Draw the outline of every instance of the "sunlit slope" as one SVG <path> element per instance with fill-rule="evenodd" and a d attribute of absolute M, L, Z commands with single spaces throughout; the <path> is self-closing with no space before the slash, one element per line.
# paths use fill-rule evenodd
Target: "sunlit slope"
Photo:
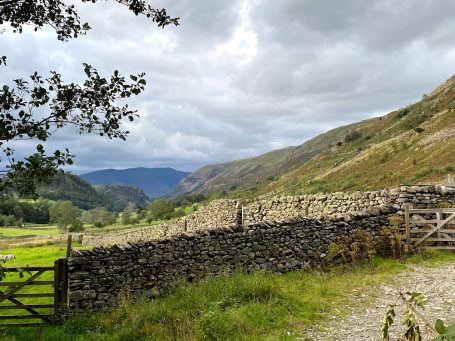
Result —
<path fill-rule="evenodd" d="M 318 136 L 297 147 L 289 147 L 273 151 L 256 157 L 234 161 L 222 164 L 212 165 L 206 166 L 191 174 L 181 181 L 174 196 L 185 194 L 202 192 L 209 193 L 215 191 L 224 192 L 231 192 L 242 188 L 254 186 L 261 182 L 268 182 L 272 181 L 277 177 L 301 166 L 323 151 L 330 147 L 334 143 L 340 139 L 350 131 L 352 125 L 337 128 L 324 134 Z M 360 124 L 367 124 L 368 121 L 366 121 Z"/>
<path fill-rule="evenodd" d="M 254 196 L 283 194 L 292 194 L 325 191 L 378 189 L 402 184 L 421 183 L 435 183 L 445 181 L 447 174 L 455 172 L 455 79 L 453 78 L 417 103 L 379 118 L 353 125 L 348 133 L 333 145 L 320 153 L 299 168 L 290 171 L 274 181 L 261 183 L 253 188 L 246 188 L 234 194 L 250 197 Z"/>
<path fill-rule="evenodd" d="M 337 128 L 320 135 L 297 147 L 290 147 L 275 151 L 253 158 L 204 167 L 187 177 L 180 183 L 176 195 L 203 192 L 208 193 L 219 192 L 226 196 L 245 198 L 283 194 L 295 194 L 325 191 L 378 189 L 399 184 L 442 182 L 455 166 L 455 76 L 428 95 L 424 95 L 421 101 L 383 116 Z"/>

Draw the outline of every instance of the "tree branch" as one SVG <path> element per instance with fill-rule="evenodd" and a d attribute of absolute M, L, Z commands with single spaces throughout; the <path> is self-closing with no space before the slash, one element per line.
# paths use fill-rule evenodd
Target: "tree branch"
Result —
<path fill-rule="evenodd" d="M 3 6 L 12 4 L 23 1 L 25 0 L 6 0 L 4 1 L 0 1 L 0 6 Z"/>

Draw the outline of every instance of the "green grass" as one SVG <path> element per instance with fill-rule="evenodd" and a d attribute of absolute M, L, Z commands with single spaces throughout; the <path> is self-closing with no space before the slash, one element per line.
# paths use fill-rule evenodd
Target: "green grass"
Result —
<path fill-rule="evenodd" d="M 61 233 L 58 228 L 54 225 L 31 225 L 27 224 L 24 228 L 14 227 L 0 227 L 0 240 L 4 237 L 9 238 L 13 237 L 18 238 L 22 238 L 35 236 L 48 235 L 56 235 Z M 166 223 L 172 221 L 170 220 L 166 221 L 156 221 L 149 223 L 142 221 L 138 224 L 134 225 L 125 225 L 119 223 L 100 228 L 95 227 L 91 225 L 85 225 L 85 228 L 83 232 L 95 233 L 118 232 L 137 229 L 148 226 Z"/>
<path fill-rule="evenodd" d="M 402 262 L 390 259 L 377 258 L 370 264 L 366 263 L 352 270 L 346 271 L 340 268 L 333 269 L 329 272 L 299 271 L 282 274 L 255 272 L 250 274 L 238 273 L 207 279 L 195 284 L 181 284 L 166 297 L 154 300 L 140 299 L 133 302 L 125 299 L 119 307 L 105 312 L 79 315 L 71 317 L 63 326 L 46 326 L 41 332 L 41 340 L 240 340 L 293 340 L 302 335 L 304 329 L 329 320 L 333 315 L 347 313 L 347 307 L 352 304 L 353 291 L 365 293 L 375 292 L 380 284 L 388 282 L 396 275 L 406 269 L 408 264 L 416 264 L 426 266 L 436 266 L 455 261 L 455 254 L 445 252 L 433 252 L 408 257 Z M 9 340 L 29 340 L 35 338 L 37 330 L 32 328 L 0 330 L 0 335 Z"/>
<path fill-rule="evenodd" d="M 22 237 L 31 236 L 50 235 L 54 235 L 59 234 L 57 227 L 52 225 L 44 225 L 40 226 L 36 226 L 32 227 L 27 226 L 22 228 L 16 227 L 0 227 L 0 237 Z"/>
<path fill-rule="evenodd" d="M 55 260 L 66 255 L 66 244 L 59 244 L 40 247 L 21 248 L 1 250 L 0 254 L 14 254 L 16 258 L 2 265 L 9 267 L 44 266 L 53 266 Z M 38 286 L 27 286 L 18 293 L 53 293 L 53 285 L 42 285 Z M 53 297 L 48 298 L 21 298 L 20 301 L 25 304 L 53 304 Z M 17 273 L 8 273 L 2 281 L 24 281 L 32 275 L 24 270 L 22 280 Z M 28 315 L 28 313 L 21 309 L 17 310 L 0 310 L 0 315 Z M 52 281 L 54 276 L 53 271 L 49 271 L 42 274 L 38 279 L 41 281 Z M 47 314 L 52 314 L 53 309 L 45 308 L 40 308 L 36 311 Z M 31 319 L 20 321 L 25 323 L 30 322 L 38 322 Z M 79 248 L 81 245 L 75 244 L 75 248 Z M 6 305 L 12 305 L 9 301 Z M 6 302 L 1 305 L 5 305 Z M 3 322 L 7 323 L 8 321 Z"/>
<path fill-rule="evenodd" d="M 4 250 L 0 250 L 0 254 L 10 254 L 15 255 L 15 259 L 8 262 L 5 266 L 28 266 L 26 265 L 35 266 L 52 266 L 55 260 L 66 255 L 66 242 L 61 242 L 63 243 L 39 247 L 33 247 L 17 248 Z M 80 246 L 76 243 L 73 247 L 77 248 Z"/>

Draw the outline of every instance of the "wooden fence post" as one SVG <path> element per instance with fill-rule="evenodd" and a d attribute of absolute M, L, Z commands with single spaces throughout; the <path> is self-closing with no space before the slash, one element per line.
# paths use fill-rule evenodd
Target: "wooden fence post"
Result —
<path fill-rule="evenodd" d="M 72 237 L 72 235 L 70 234 L 68 234 L 67 243 L 67 248 L 66 257 L 69 258 L 71 253 Z"/>
<path fill-rule="evenodd" d="M 242 203 L 241 210 L 241 226 L 244 227 L 244 222 L 245 218 L 244 207 Z"/>
<path fill-rule="evenodd" d="M 408 204 L 406 204 L 405 207 L 405 218 L 406 236 L 406 244 L 407 252 L 411 252 L 412 248 L 411 244 L 411 240 L 410 221 L 410 208 Z"/>
<path fill-rule="evenodd" d="M 54 320 L 56 323 L 60 323 L 64 321 L 67 315 L 68 305 L 68 265 L 67 258 L 62 257 L 58 259 L 54 262 Z"/>

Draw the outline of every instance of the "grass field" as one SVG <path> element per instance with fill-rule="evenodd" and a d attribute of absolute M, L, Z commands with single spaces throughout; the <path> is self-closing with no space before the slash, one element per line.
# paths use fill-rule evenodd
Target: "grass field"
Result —
<path fill-rule="evenodd" d="M 134 302 L 125 299 L 121 306 L 108 312 L 87 314 L 72 316 L 63 326 L 47 326 L 40 330 L 36 328 L 10 329 L 0 329 L 0 336 L 5 340 L 34 340 L 39 333 L 41 340 L 239 340 L 293 340 L 302 335 L 304 329 L 329 319 L 335 314 L 346 313 L 346 308 L 353 304 L 352 296 L 354 291 L 358 294 L 375 292 L 380 284 L 388 282 L 397 274 L 405 270 L 408 264 L 417 264 L 425 266 L 435 266 L 455 261 L 454 253 L 434 252 L 430 254 L 415 255 L 402 261 L 377 258 L 371 263 L 365 263 L 354 269 L 335 268 L 328 272 L 300 271 L 292 272 L 281 275 L 259 272 L 250 274 L 238 273 L 205 280 L 195 284 L 182 284 L 166 297 L 154 300 L 140 299 Z M 15 264 L 19 265 L 38 260 L 40 251 L 36 251 L 29 255 L 18 249 Z M 50 248 L 43 248 L 42 265 L 60 254 L 62 250 Z"/>
<path fill-rule="evenodd" d="M 65 232 L 60 232 L 56 225 L 51 225 L 25 224 L 27 225 L 24 227 L 0 227 L 0 240 L 10 238 L 22 238 L 38 236 L 49 235 L 56 235 Z M 126 225 L 119 223 L 100 228 L 96 227 L 92 225 L 85 225 L 84 233 L 95 233 L 118 232 L 139 229 L 143 227 L 162 224 L 169 222 L 173 220 L 168 220 L 154 221 L 151 223 L 147 223 L 145 220 L 135 225 Z"/>

